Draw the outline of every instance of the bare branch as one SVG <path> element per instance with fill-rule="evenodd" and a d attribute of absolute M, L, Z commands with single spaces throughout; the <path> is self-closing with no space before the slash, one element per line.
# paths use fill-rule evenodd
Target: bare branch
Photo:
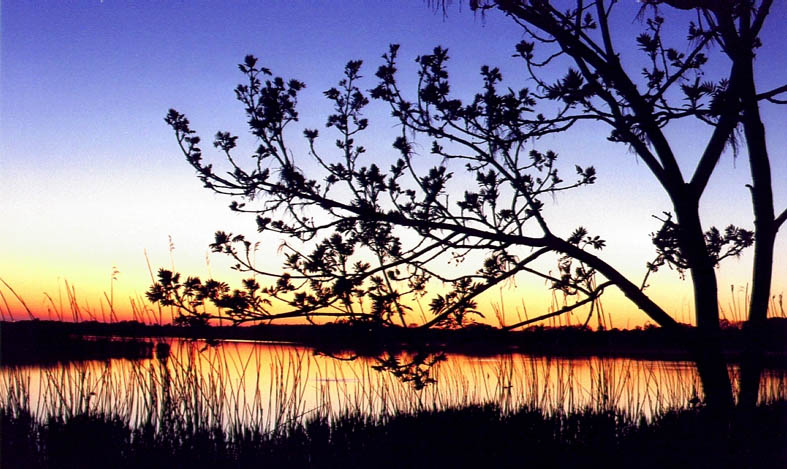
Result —
<path fill-rule="evenodd" d="M 787 92 L 787 85 L 783 85 L 767 92 L 758 94 L 756 97 L 758 101 L 763 100 L 767 100 L 777 104 L 786 104 L 787 100 L 778 100 L 774 98 L 779 94 Z"/>
<path fill-rule="evenodd" d="M 600 285 L 587 297 L 573 304 L 565 306 L 553 312 L 513 324 L 502 328 L 503 330 L 508 331 L 516 329 L 531 324 L 543 321 L 572 311 L 577 308 L 581 307 L 598 299 L 606 288 L 612 285 L 612 282 L 605 282 Z"/>

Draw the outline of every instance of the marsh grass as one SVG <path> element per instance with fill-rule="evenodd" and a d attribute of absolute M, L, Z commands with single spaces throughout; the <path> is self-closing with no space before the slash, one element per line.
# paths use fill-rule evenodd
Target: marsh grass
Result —
<path fill-rule="evenodd" d="M 111 414 L 134 426 L 144 425 L 163 426 L 172 415 L 194 427 L 240 428 L 246 425 L 271 430 L 313 417 L 330 419 L 347 414 L 386 416 L 469 406 L 493 404 L 503 412 L 532 407 L 550 415 L 589 409 L 600 412 L 612 411 L 649 418 L 669 410 L 685 408 L 702 404 L 701 382 L 692 363 L 592 357 L 565 359 L 513 354 L 503 354 L 486 357 L 451 355 L 432 370 L 437 382 L 420 390 L 388 373 L 374 369 L 375 359 L 368 356 L 346 361 L 314 354 L 310 349 L 296 346 L 228 342 L 215 347 L 201 341 L 171 340 L 171 354 L 143 360 L 108 360 L 60 363 L 47 366 L 15 366 L 0 368 L 0 405 L 13 409 L 27 408 L 39 421 L 58 415 L 68 418 L 78 414 Z M 784 370 L 767 370 L 761 384 L 759 401 L 765 403 L 783 399 L 787 393 L 787 376 Z M 738 368 L 729 367 L 732 383 L 739 381 Z"/>
<path fill-rule="evenodd" d="M 50 367 L 11 367 L 0 372 L 0 416 L 2 424 L 2 467 L 83 467 L 98 463 L 119 467 L 193 467 L 264 464 L 280 467 L 393 466 L 424 467 L 432 464 L 465 466 L 476 461 L 498 465 L 534 463 L 543 467 L 601 463 L 604 457 L 615 455 L 609 466 L 673 464 L 657 446 L 665 443 L 693 462 L 713 442 L 735 461 L 761 453 L 778 462 L 785 444 L 785 373 L 773 372 L 763 380 L 759 406 L 753 413 L 735 416 L 735 424 L 718 426 L 704 410 L 696 372 L 690 364 L 611 359 L 552 359 L 518 355 L 484 357 L 452 356 L 437 366 L 438 383 L 418 391 L 389 374 L 372 369 L 370 358 L 346 362 L 312 355 L 306 348 L 232 343 L 212 348 L 202 342 L 172 341 L 170 356 L 139 361 L 113 360 L 68 363 Z M 654 452 L 644 463 L 635 461 L 645 451 Z M 744 427 L 762 437 L 755 441 L 745 435 Z"/>
<path fill-rule="evenodd" d="M 173 432 L 149 426 L 134 428 L 118 418 L 104 414 L 79 415 L 69 419 L 54 417 L 40 423 L 28 414 L 12 415 L 0 409 L 0 420 L 3 426 L 3 467 L 387 467 L 470 467 L 482 464 L 487 467 L 755 467 L 784 467 L 784 423 L 787 412 L 783 401 L 760 406 L 746 415 L 734 414 L 723 427 L 713 415 L 701 409 L 670 411 L 649 421 L 614 412 L 585 411 L 547 415 L 537 409 L 521 408 L 509 413 L 494 405 L 477 405 L 386 416 L 347 414 L 331 420 L 315 416 L 270 433 L 248 426 L 227 431 L 217 427 L 191 428 L 184 424 Z"/>

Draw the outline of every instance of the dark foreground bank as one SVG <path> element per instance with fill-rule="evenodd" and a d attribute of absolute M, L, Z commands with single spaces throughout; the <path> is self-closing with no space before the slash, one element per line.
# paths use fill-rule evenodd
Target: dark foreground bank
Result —
<path fill-rule="evenodd" d="M 493 406 L 463 408 L 388 417 L 347 416 L 331 422 L 318 418 L 267 434 L 253 428 L 196 428 L 188 422 L 175 420 L 132 430 L 125 422 L 102 415 L 76 415 L 38 423 L 25 412 L 15 413 L 7 408 L 1 410 L 2 468 L 117 467 L 125 468 L 230 467 L 495 467 L 621 467 L 656 468 L 689 467 L 784 468 L 787 462 L 787 402 L 765 404 L 748 411 L 737 410 L 732 416 L 722 419 L 701 408 L 664 413 L 650 422 L 611 412 L 588 411 L 574 414 L 548 416 L 536 410 L 523 409 L 506 415 Z"/>

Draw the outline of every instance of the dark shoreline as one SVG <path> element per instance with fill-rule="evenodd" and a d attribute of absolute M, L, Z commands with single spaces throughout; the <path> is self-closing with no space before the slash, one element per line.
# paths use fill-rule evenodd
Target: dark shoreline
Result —
<path fill-rule="evenodd" d="M 700 402 L 685 408 L 667 408 L 649 418 L 610 409 L 590 407 L 564 413 L 526 407 L 505 410 L 493 404 L 464 406 L 380 415 L 350 413 L 332 418 L 318 415 L 288 422 L 271 430 L 237 422 L 226 428 L 197 418 L 197 407 L 181 406 L 182 393 L 167 388 L 171 399 L 154 400 L 135 425 L 127 417 L 85 409 L 72 413 L 61 411 L 40 420 L 32 413 L 29 400 L 8 398 L 0 404 L 0 467 L 125 467 L 129 468 L 214 467 L 477 467 L 571 467 L 578 466 L 615 468 L 710 467 L 783 467 L 787 458 L 787 403 L 782 399 L 734 409 L 722 415 Z M 36 359 L 55 361 L 116 358 L 141 358 L 140 350 L 152 357 L 156 344 L 173 337 L 209 340 L 257 340 L 304 345 L 327 353 L 345 351 L 361 354 L 415 350 L 482 355 L 495 355 L 515 352 L 555 356 L 601 356 L 664 360 L 690 360 L 690 354 L 679 346 L 692 338 L 688 329 L 677 334 L 658 329 L 591 331 L 579 328 L 535 328 L 511 334 L 483 326 L 459 331 L 360 328 L 346 325 L 314 326 L 194 327 L 152 326 L 136 323 L 24 321 L 0 323 L 1 364 L 42 365 Z M 758 337 L 770 358 L 769 368 L 784 367 L 784 333 L 787 321 L 775 320 Z M 727 355 L 733 358 L 751 337 L 749 331 L 729 328 L 723 332 Z M 13 363 L 14 353 L 24 361 Z"/>
<path fill-rule="evenodd" d="M 167 325 L 147 325 L 133 321 L 106 323 L 90 321 L 76 323 L 33 320 L 0 323 L 0 364 L 33 364 L 59 361 L 116 358 L 150 358 L 155 352 L 155 339 L 174 338 L 201 339 L 210 341 L 233 340 L 252 340 L 291 343 L 314 348 L 317 352 L 332 353 L 350 352 L 360 355 L 375 355 L 385 352 L 421 351 L 454 353 L 483 356 L 516 353 L 562 357 L 595 356 L 670 361 L 692 361 L 692 353 L 683 345 L 699 340 L 692 328 L 671 332 L 658 328 L 594 331 L 578 327 L 545 328 L 537 327 L 509 333 L 485 325 L 456 330 L 428 330 L 408 328 L 381 328 L 342 324 L 312 325 L 260 325 L 243 327 L 223 326 L 186 327 Z M 767 368 L 787 368 L 787 348 L 784 340 L 787 335 L 787 319 L 770 319 L 768 326 L 755 337 L 747 329 L 727 328 L 722 330 L 721 344 L 728 362 L 739 362 L 747 344 L 752 338 L 763 348 Z"/>
<path fill-rule="evenodd" d="M 1 444 L 0 463 L 3 467 L 58 468 L 89 467 L 144 468 L 205 467 L 388 468 L 415 467 L 500 467 L 679 468 L 730 467 L 783 468 L 787 461 L 785 425 L 787 409 L 784 401 L 761 404 L 750 410 L 735 409 L 726 420 L 703 408 L 670 410 L 649 420 L 613 411 L 588 409 L 571 413 L 549 415 L 537 409 L 521 408 L 506 412 L 493 405 L 478 405 L 375 417 L 351 413 L 334 419 L 313 418 L 268 432 L 258 427 L 236 427 L 226 430 L 216 426 L 194 425 L 177 416 L 158 425 L 148 422 L 136 427 L 119 418 L 107 414 L 83 413 L 66 417 L 61 415 L 39 422 L 27 411 L 0 407 Z"/>

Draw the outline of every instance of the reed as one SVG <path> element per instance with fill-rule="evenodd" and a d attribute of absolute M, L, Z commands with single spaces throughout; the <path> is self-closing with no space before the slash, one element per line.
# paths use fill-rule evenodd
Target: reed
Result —
<path fill-rule="evenodd" d="M 373 357 L 346 361 L 311 355 L 307 349 L 284 346 L 255 346 L 229 343 L 213 347 L 201 342 L 172 340 L 170 356 L 139 361 L 115 360 L 67 363 L 49 367 L 13 367 L 0 369 L 0 417 L 2 421 L 3 467 L 15 467 L 22 457 L 30 458 L 25 467 L 55 467 L 68 464 L 85 465 L 75 458 L 97 453 L 103 463 L 129 467 L 142 464 L 153 467 L 216 464 L 243 465 L 247 463 L 316 467 L 344 463 L 351 465 L 423 465 L 440 461 L 465 465 L 480 454 L 491 458 L 487 464 L 533 457 L 528 451 L 539 451 L 537 462 L 566 464 L 617 453 L 621 465 L 640 450 L 653 448 L 655 438 L 667 438 L 682 447 L 691 444 L 674 440 L 672 433 L 680 424 L 704 431 L 714 427 L 703 413 L 697 375 L 689 364 L 591 358 L 564 360 L 515 355 L 487 357 L 453 356 L 435 366 L 437 383 L 418 390 L 390 374 L 373 369 Z M 784 372 L 770 371 L 760 392 L 760 407 L 748 419 L 774 433 L 763 442 L 749 442 L 745 445 L 765 445 L 765 453 L 783 443 L 786 385 Z M 726 447 L 740 447 L 741 432 L 718 435 Z M 700 457 L 693 448 L 685 447 L 690 457 Z M 554 454 L 554 459 L 539 459 L 543 454 Z"/>
<path fill-rule="evenodd" d="M 55 416 L 42 423 L 24 413 L 14 415 L 0 407 L 0 422 L 3 426 L 2 467 L 236 467 L 468 467 L 481 464 L 492 467 L 569 467 L 581 465 L 591 467 L 783 467 L 784 422 L 787 412 L 784 401 L 759 406 L 751 414 L 734 414 L 722 430 L 714 416 L 700 409 L 671 411 L 650 421 L 634 420 L 624 414 L 591 410 L 547 415 L 536 409 L 521 408 L 506 412 L 493 405 L 426 410 L 383 417 L 349 414 L 330 420 L 316 416 L 270 433 L 250 426 L 225 431 L 216 427 L 195 428 L 173 416 L 171 428 L 163 429 L 147 425 L 137 428 L 106 414 L 81 414 L 67 420 Z"/>
<path fill-rule="evenodd" d="M 24 408 L 40 421 L 56 416 L 68 419 L 76 415 L 112 415 L 134 427 L 143 425 L 164 428 L 172 418 L 191 428 L 221 427 L 227 430 L 247 426 L 272 431 L 316 417 L 330 420 L 344 414 L 387 416 L 478 405 L 494 405 L 504 413 L 521 408 L 538 409 L 548 416 L 592 409 L 597 412 L 613 411 L 629 415 L 632 419 L 653 417 L 671 410 L 691 408 L 702 401 L 700 381 L 692 364 L 684 362 L 655 362 L 591 357 L 571 359 L 560 359 L 513 354 L 482 357 L 455 355 L 435 365 L 432 371 L 438 382 L 419 390 L 388 373 L 374 370 L 375 359 L 367 357 L 348 362 L 311 354 L 307 348 L 226 343 L 221 346 L 208 346 L 204 342 L 172 340 L 170 355 L 142 360 L 110 360 L 62 363 L 43 367 L 18 366 L 0 368 L 0 405 L 18 412 Z M 783 370 L 768 370 L 761 386 L 760 401 L 765 404 L 783 399 L 787 393 L 787 378 Z M 737 368 L 729 368 L 733 382 L 739 381 Z"/>

